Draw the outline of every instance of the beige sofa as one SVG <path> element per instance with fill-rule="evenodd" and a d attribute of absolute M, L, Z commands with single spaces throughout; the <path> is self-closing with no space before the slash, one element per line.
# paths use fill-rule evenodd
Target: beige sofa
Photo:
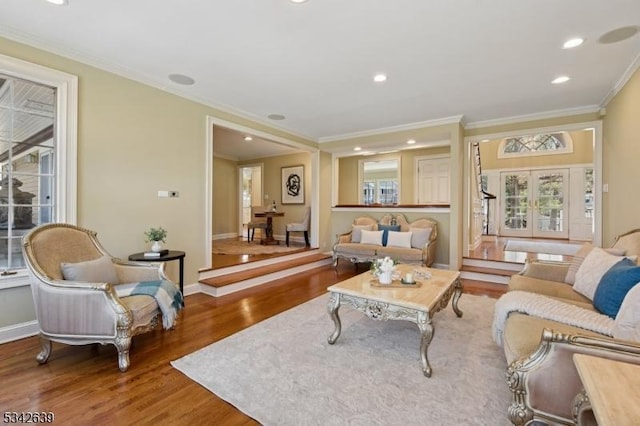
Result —
<path fill-rule="evenodd" d="M 431 266 L 435 258 L 437 234 L 437 225 L 435 221 L 425 218 L 418 219 L 410 223 L 403 214 L 389 214 L 382 217 L 379 221 L 373 217 L 365 216 L 358 217 L 353 221 L 352 230 L 343 234 L 337 235 L 337 240 L 333 247 L 334 266 L 337 267 L 339 258 L 348 260 L 354 263 L 369 262 L 377 258 L 389 257 L 401 263 L 417 264 L 427 266 Z M 363 230 L 378 231 L 379 225 L 390 226 L 394 218 L 400 232 L 412 232 L 411 247 L 401 247 L 386 245 L 361 243 L 359 238 L 355 239 L 353 235 Z"/>
<path fill-rule="evenodd" d="M 572 358 L 573 354 L 580 353 L 640 364 L 640 286 L 626 294 L 620 313 L 614 318 L 601 318 L 592 301 L 575 290 L 571 284 L 564 282 L 571 265 L 567 263 L 550 263 L 534 262 L 526 266 L 524 271 L 510 279 L 508 292 L 519 291 L 518 295 L 535 299 L 537 295 L 545 295 L 565 304 L 567 312 L 576 306 L 592 311 L 585 313 L 592 319 L 614 322 L 612 335 L 605 334 L 520 312 L 511 312 L 506 319 L 502 337 L 505 356 L 509 365 L 507 371 L 507 383 L 513 395 L 508 412 L 510 420 L 515 424 L 523 425 L 538 421 L 551 424 L 575 424 L 575 416 L 581 416 L 582 424 L 594 423 L 588 404 L 574 407 L 574 398 L 583 388 Z M 626 255 L 640 255 L 640 230 L 635 230 L 618 237 L 612 247 L 618 249 Z M 626 313 L 623 319 L 622 310 L 639 312 L 630 318 Z M 626 331 L 622 332 L 622 327 L 626 327 Z M 577 268 L 575 260 L 573 269 Z"/>

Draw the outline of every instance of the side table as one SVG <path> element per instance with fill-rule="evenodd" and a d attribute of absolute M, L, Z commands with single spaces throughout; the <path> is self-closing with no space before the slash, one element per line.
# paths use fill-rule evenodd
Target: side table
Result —
<path fill-rule="evenodd" d="M 184 297 L 183 287 L 184 273 L 184 258 L 186 257 L 186 253 L 182 251 L 178 251 L 170 250 L 167 254 L 157 257 L 146 257 L 143 252 L 132 254 L 127 258 L 131 261 L 146 262 L 157 262 L 155 263 L 179 260 L 179 288 Z"/>

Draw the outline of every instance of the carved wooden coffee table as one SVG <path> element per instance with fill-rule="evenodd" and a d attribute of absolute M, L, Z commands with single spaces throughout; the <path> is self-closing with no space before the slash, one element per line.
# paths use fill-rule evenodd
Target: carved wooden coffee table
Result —
<path fill-rule="evenodd" d="M 368 317 L 375 320 L 404 320 L 416 323 L 421 333 L 421 341 L 420 350 L 422 369 L 425 376 L 430 377 L 432 373 L 427 354 L 428 348 L 433 336 L 434 330 L 432 319 L 434 314 L 447 306 L 453 295 L 452 307 L 457 316 L 461 317 L 463 313 L 458 308 L 457 304 L 462 292 L 459 271 L 454 271 L 423 268 L 417 268 L 431 273 L 431 279 L 416 278 L 421 285 L 417 287 L 402 287 L 382 288 L 375 285 L 374 277 L 369 271 L 336 284 L 328 288 L 330 295 L 327 307 L 328 312 L 335 325 L 335 330 L 328 339 L 329 344 L 335 344 L 341 332 L 341 322 L 339 316 L 339 309 L 341 305 L 347 305 L 362 312 Z M 412 272 L 417 267 L 409 265 L 396 265 L 403 276 L 406 272 Z"/>

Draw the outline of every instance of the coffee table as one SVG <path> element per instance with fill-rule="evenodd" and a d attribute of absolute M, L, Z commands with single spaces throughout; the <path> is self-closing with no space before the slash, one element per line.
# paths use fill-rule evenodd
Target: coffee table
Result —
<path fill-rule="evenodd" d="M 434 333 L 434 327 L 432 321 L 433 315 L 447 306 L 453 295 L 452 308 L 458 317 L 462 317 L 463 313 L 459 310 L 457 305 L 462 292 L 460 272 L 419 267 L 403 264 L 395 267 L 403 275 L 414 270 L 427 271 L 432 275 L 429 279 L 416 278 L 420 286 L 393 287 L 385 288 L 376 286 L 375 277 L 369 271 L 336 284 L 328 288 L 330 295 L 327 305 L 328 313 L 335 325 L 335 329 L 328 339 L 329 344 L 335 344 L 341 332 L 341 322 L 339 316 L 339 308 L 344 304 L 364 313 L 369 318 L 376 320 L 404 320 L 416 323 L 421 333 L 420 355 L 423 374 L 427 377 L 431 377 L 432 370 L 428 360 L 427 352 Z"/>

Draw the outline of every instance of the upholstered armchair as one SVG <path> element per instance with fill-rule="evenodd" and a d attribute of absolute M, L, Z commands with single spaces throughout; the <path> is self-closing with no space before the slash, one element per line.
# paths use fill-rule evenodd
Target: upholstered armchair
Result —
<path fill-rule="evenodd" d="M 116 289 L 120 283 L 144 282 L 168 280 L 161 265 L 125 262 L 111 257 L 98 241 L 95 232 L 68 224 L 46 224 L 32 230 L 23 238 L 23 252 L 30 276 L 32 292 L 38 324 L 40 329 L 41 351 L 36 357 L 39 363 L 46 363 L 51 353 L 53 341 L 73 345 L 82 345 L 95 343 L 116 345 L 120 371 L 126 371 L 129 366 L 129 350 L 133 336 L 152 330 L 160 322 L 161 312 L 155 298 L 149 295 L 137 294 L 119 298 Z"/>
<path fill-rule="evenodd" d="M 305 209 L 304 217 L 301 222 L 295 223 L 288 223 L 286 226 L 286 245 L 289 246 L 290 232 L 303 232 L 306 246 L 310 246 L 309 235 L 309 229 L 311 208 L 308 205 Z"/>

